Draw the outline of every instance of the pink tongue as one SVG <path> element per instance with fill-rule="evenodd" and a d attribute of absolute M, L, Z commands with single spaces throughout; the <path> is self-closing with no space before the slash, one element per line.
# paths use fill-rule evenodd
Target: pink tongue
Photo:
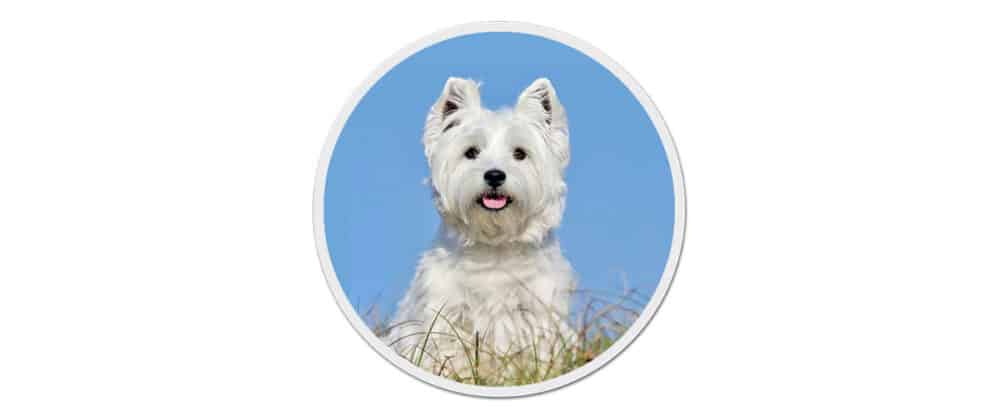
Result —
<path fill-rule="evenodd" d="M 505 207 L 507 204 L 507 197 L 503 196 L 498 197 L 494 197 L 484 196 L 482 201 L 484 205 L 488 208 L 493 209 L 499 209 Z"/>

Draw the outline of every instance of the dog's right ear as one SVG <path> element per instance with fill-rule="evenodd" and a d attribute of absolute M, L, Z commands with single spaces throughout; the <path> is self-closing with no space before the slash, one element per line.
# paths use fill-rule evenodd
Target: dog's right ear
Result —
<path fill-rule="evenodd" d="M 432 107 L 427 117 L 425 128 L 425 137 L 439 135 L 461 124 L 463 118 L 480 109 L 480 97 L 478 85 L 475 81 L 460 78 L 452 77 L 447 80 L 441 95 Z"/>

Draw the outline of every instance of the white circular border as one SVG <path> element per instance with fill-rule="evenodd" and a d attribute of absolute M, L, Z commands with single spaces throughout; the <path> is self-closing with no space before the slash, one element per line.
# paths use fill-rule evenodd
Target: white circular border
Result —
<path fill-rule="evenodd" d="M 427 36 L 411 44 L 388 59 L 356 90 L 339 115 L 328 136 L 319 163 L 313 199 L 313 222 L 318 254 L 329 287 L 340 308 L 360 336 L 385 359 L 408 374 L 430 385 L 457 393 L 475 396 L 496 398 L 528 396 L 554 390 L 571 384 L 591 374 L 615 358 L 635 340 L 659 309 L 672 283 L 682 249 L 686 217 L 686 203 L 684 183 L 675 144 L 662 117 L 651 100 L 632 77 L 618 64 L 596 48 L 584 41 L 554 29 L 522 22 L 477 22 L 452 27 Z M 464 35 L 490 32 L 522 33 L 537 36 L 558 42 L 578 50 L 601 64 L 626 85 L 633 96 L 639 101 L 654 124 L 663 144 L 672 174 L 675 202 L 674 233 L 666 268 L 654 294 L 636 322 L 606 351 L 590 362 L 563 375 L 535 384 L 506 387 L 489 387 L 461 383 L 435 375 L 417 367 L 397 354 L 373 334 L 354 309 L 340 285 L 333 268 L 326 240 L 324 217 L 324 194 L 328 169 L 334 147 L 347 120 L 369 89 L 398 64 L 418 52 L 435 44 Z"/>

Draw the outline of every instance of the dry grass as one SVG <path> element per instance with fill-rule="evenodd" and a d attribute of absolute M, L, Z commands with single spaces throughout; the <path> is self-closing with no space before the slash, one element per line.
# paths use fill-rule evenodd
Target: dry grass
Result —
<path fill-rule="evenodd" d="M 465 383 L 489 386 L 507 386 L 532 384 L 556 377 L 586 364 L 608 349 L 620 338 L 639 316 L 648 298 L 633 289 L 618 294 L 581 290 L 574 292 L 574 313 L 562 319 L 566 333 L 547 338 L 552 343 L 536 344 L 518 351 L 500 351 L 485 343 L 477 332 L 471 335 L 458 330 L 456 325 L 439 313 L 429 325 L 427 331 L 408 335 L 405 337 L 420 337 L 420 341 L 410 353 L 401 355 L 411 362 L 444 377 Z M 438 358 L 433 356 L 432 335 L 445 336 L 455 341 L 464 353 L 460 357 Z M 394 326 L 381 317 L 376 307 L 372 307 L 362 316 L 372 331 L 381 338 Z"/>

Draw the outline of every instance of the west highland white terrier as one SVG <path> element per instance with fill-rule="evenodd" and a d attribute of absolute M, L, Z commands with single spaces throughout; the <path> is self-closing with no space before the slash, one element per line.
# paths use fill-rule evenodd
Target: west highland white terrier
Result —
<path fill-rule="evenodd" d="M 563 177 L 570 158 L 567 116 L 549 79 L 538 79 L 521 93 L 514 108 L 494 111 L 482 108 L 477 82 L 451 77 L 427 116 L 423 138 L 434 202 L 442 221 L 435 243 L 422 255 L 412 281 L 383 340 L 415 364 L 433 372 L 461 378 L 476 374 L 477 368 L 506 366 L 511 357 L 526 356 L 535 361 L 552 361 L 560 357 L 570 339 L 574 337 L 566 321 L 575 280 L 572 267 L 564 257 L 553 231 L 561 223 L 567 188 Z"/>

